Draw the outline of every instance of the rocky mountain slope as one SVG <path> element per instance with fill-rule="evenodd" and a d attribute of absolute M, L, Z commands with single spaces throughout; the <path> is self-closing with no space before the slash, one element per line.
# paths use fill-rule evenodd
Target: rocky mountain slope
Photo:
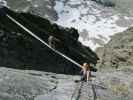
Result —
<path fill-rule="evenodd" d="M 85 82 L 81 84 L 80 82 L 75 84 L 75 80 L 79 80 L 80 78 L 79 76 L 75 76 L 59 74 L 43 72 L 28 70 L 18 70 L 1 67 L 0 70 L 0 99 L 3 100 L 95 100 L 132 100 L 133 96 L 133 75 L 131 71 L 131 70 L 127 72 L 121 71 L 110 71 L 110 73 L 103 72 L 99 73 L 96 74 L 96 78 L 93 78 L 93 80 L 87 83 Z"/>
<path fill-rule="evenodd" d="M 131 26 L 133 22 L 133 17 L 132 19 L 133 13 L 132 11 L 133 7 L 132 8 L 133 1 L 131 0 L 77 0 L 79 1 L 73 0 L 25 0 L 21 1 L 15 0 L 6 0 L 6 5 L 12 9 L 15 10 L 20 11 L 29 12 L 33 14 L 48 18 L 53 21 L 63 26 L 67 27 L 71 27 L 71 26 L 76 28 L 79 30 L 80 36 L 79 41 L 80 41 L 85 45 L 89 46 L 94 49 L 93 50 L 97 47 L 102 46 L 110 40 L 110 36 L 118 32 L 120 32 Z"/>
<path fill-rule="evenodd" d="M 109 43 L 104 46 L 106 47 L 102 47 L 97 49 L 97 53 L 101 59 L 100 64 L 99 66 L 104 67 L 108 67 L 106 68 L 111 67 L 118 68 L 122 67 L 126 66 L 125 67 L 129 66 L 132 67 L 133 65 L 133 27 L 130 28 L 123 32 L 117 34 L 113 36 L 112 37 Z"/>
<path fill-rule="evenodd" d="M 15 67 L 15 68 L 43 70 L 45 71 L 56 72 L 73 74 L 79 70 L 80 68 L 76 67 L 74 64 L 67 60 L 62 57 L 51 50 L 46 46 L 45 46 L 39 41 L 31 36 L 25 31 L 8 18 L 6 15 L 7 14 L 15 19 L 21 24 L 23 25 L 30 30 L 35 34 L 41 38 L 48 44 L 48 40 L 49 36 L 53 36 L 57 38 L 58 42 L 56 40 L 56 49 L 63 53 L 69 57 L 76 61 L 80 64 L 84 64 L 82 63 L 85 62 L 96 64 L 98 59 L 99 59 L 95 52 L 94 52 L 88 47 L 82 45 L 78 40 L 79 35 L 77 30 L 73 28 L 65 28 L 61 27 L 56 24 L 52 23 L 47 20 L 37 16 L 29 14 L 30 13 L 16 13 L 5 7 L 1 9 L 0 20 L 0 63 L 1 61 L 0 66 Z M 2 11 L 4 12 L 2 15 Z"/>

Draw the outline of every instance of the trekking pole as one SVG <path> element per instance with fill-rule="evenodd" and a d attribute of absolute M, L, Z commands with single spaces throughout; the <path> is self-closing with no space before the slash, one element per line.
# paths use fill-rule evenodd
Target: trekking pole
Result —
<path fill-rule="evenodd" d="M 77 67 L 82 68 L 81 65 L 69 57 L 68 57 L 64 54 L 56 50 L 47 44 L 46 42 L 36 35 L 31 31 L 25 27 L 16 20 L 10 16 L 11 15 L 6 14 L 7 17 L 16 24 L 28 33 L 35 38 L 45 45 L 50 49 L 56 53 L 57 54 L 63 57 L 77 66 Z"/>

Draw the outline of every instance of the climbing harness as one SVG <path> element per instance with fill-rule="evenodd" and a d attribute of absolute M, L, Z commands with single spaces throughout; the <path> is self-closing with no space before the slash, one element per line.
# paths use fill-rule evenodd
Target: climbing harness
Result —
<path fill-rule="evenodd" d="M 31 31 L 25 27 L 16 20 L 10 16 L 11 15 L 6 14 L 7 17 L 16 24 L 28 33 L 35 38 L 45 45 L 50 49 L 59 55 L 63 57 L 77 66 L 77 67 L 82 68 L 81 65 L 69 57 L 68 57 L 62 53 L 56 50 L 47 44 L 46 42 L 36 35 Z"/>

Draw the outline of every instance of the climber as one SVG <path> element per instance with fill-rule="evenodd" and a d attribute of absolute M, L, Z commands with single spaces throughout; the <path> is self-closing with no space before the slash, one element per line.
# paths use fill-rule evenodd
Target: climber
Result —
<path fill-rule="evenodd" d="M 91 69 L 89 68 L 91 68 L 90 64 L 84 63 L 83 64 L 81 67 L 83 69 L 81 70 L 82 74 L 81 81 L 86 81 L 84 80 L 89 81 L 91 74 Z"/>

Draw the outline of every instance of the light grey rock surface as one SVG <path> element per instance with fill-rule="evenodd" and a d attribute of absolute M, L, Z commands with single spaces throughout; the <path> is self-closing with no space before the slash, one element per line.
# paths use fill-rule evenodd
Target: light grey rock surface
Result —
<path fill-rule="evenodd" d="M 33 14 L 38 15 L 42 17 L 48 18 L 52 20 L 57 20 L 58 16 L 55 10 L 54 11 L 55 1 L 53 0 L 7 0 L 7 5 L 11 8 L 16 11 L 20 11 L 29 12 Z"/>
<path fill-rule="evenodd" d="M 89 83 L 83 82 L 77 82 L 76 84 L 75 80 L 79 80 L 80 78 L 79 76 L 75 76 L 59 74 L 43 72 L 36 71 L 22 70 L 18 70 L 1 67 L 0 70 L 0 100 L 132 100 L 133 96 L 133 74 L 129 71 L 121 70 L 105 72 L 98 72 L 95 77 L 92 78 L 92 81 L 87 82 Z"/>
<path fill-rule="evenodd" d="M 96 51 L 98 55 L 101 60 L 99 64 L 98 65 L 99 67 L 104 68 L 120 68 L 125 66 L 126 68 L 127 66 L 132 67 L 133 65 L 133 27 L 130 28 L 123 32 L 119 33 L 115 34 L 117 35 L 112 36 L 112 39 L 103 47 L 98 48 Z"/>

